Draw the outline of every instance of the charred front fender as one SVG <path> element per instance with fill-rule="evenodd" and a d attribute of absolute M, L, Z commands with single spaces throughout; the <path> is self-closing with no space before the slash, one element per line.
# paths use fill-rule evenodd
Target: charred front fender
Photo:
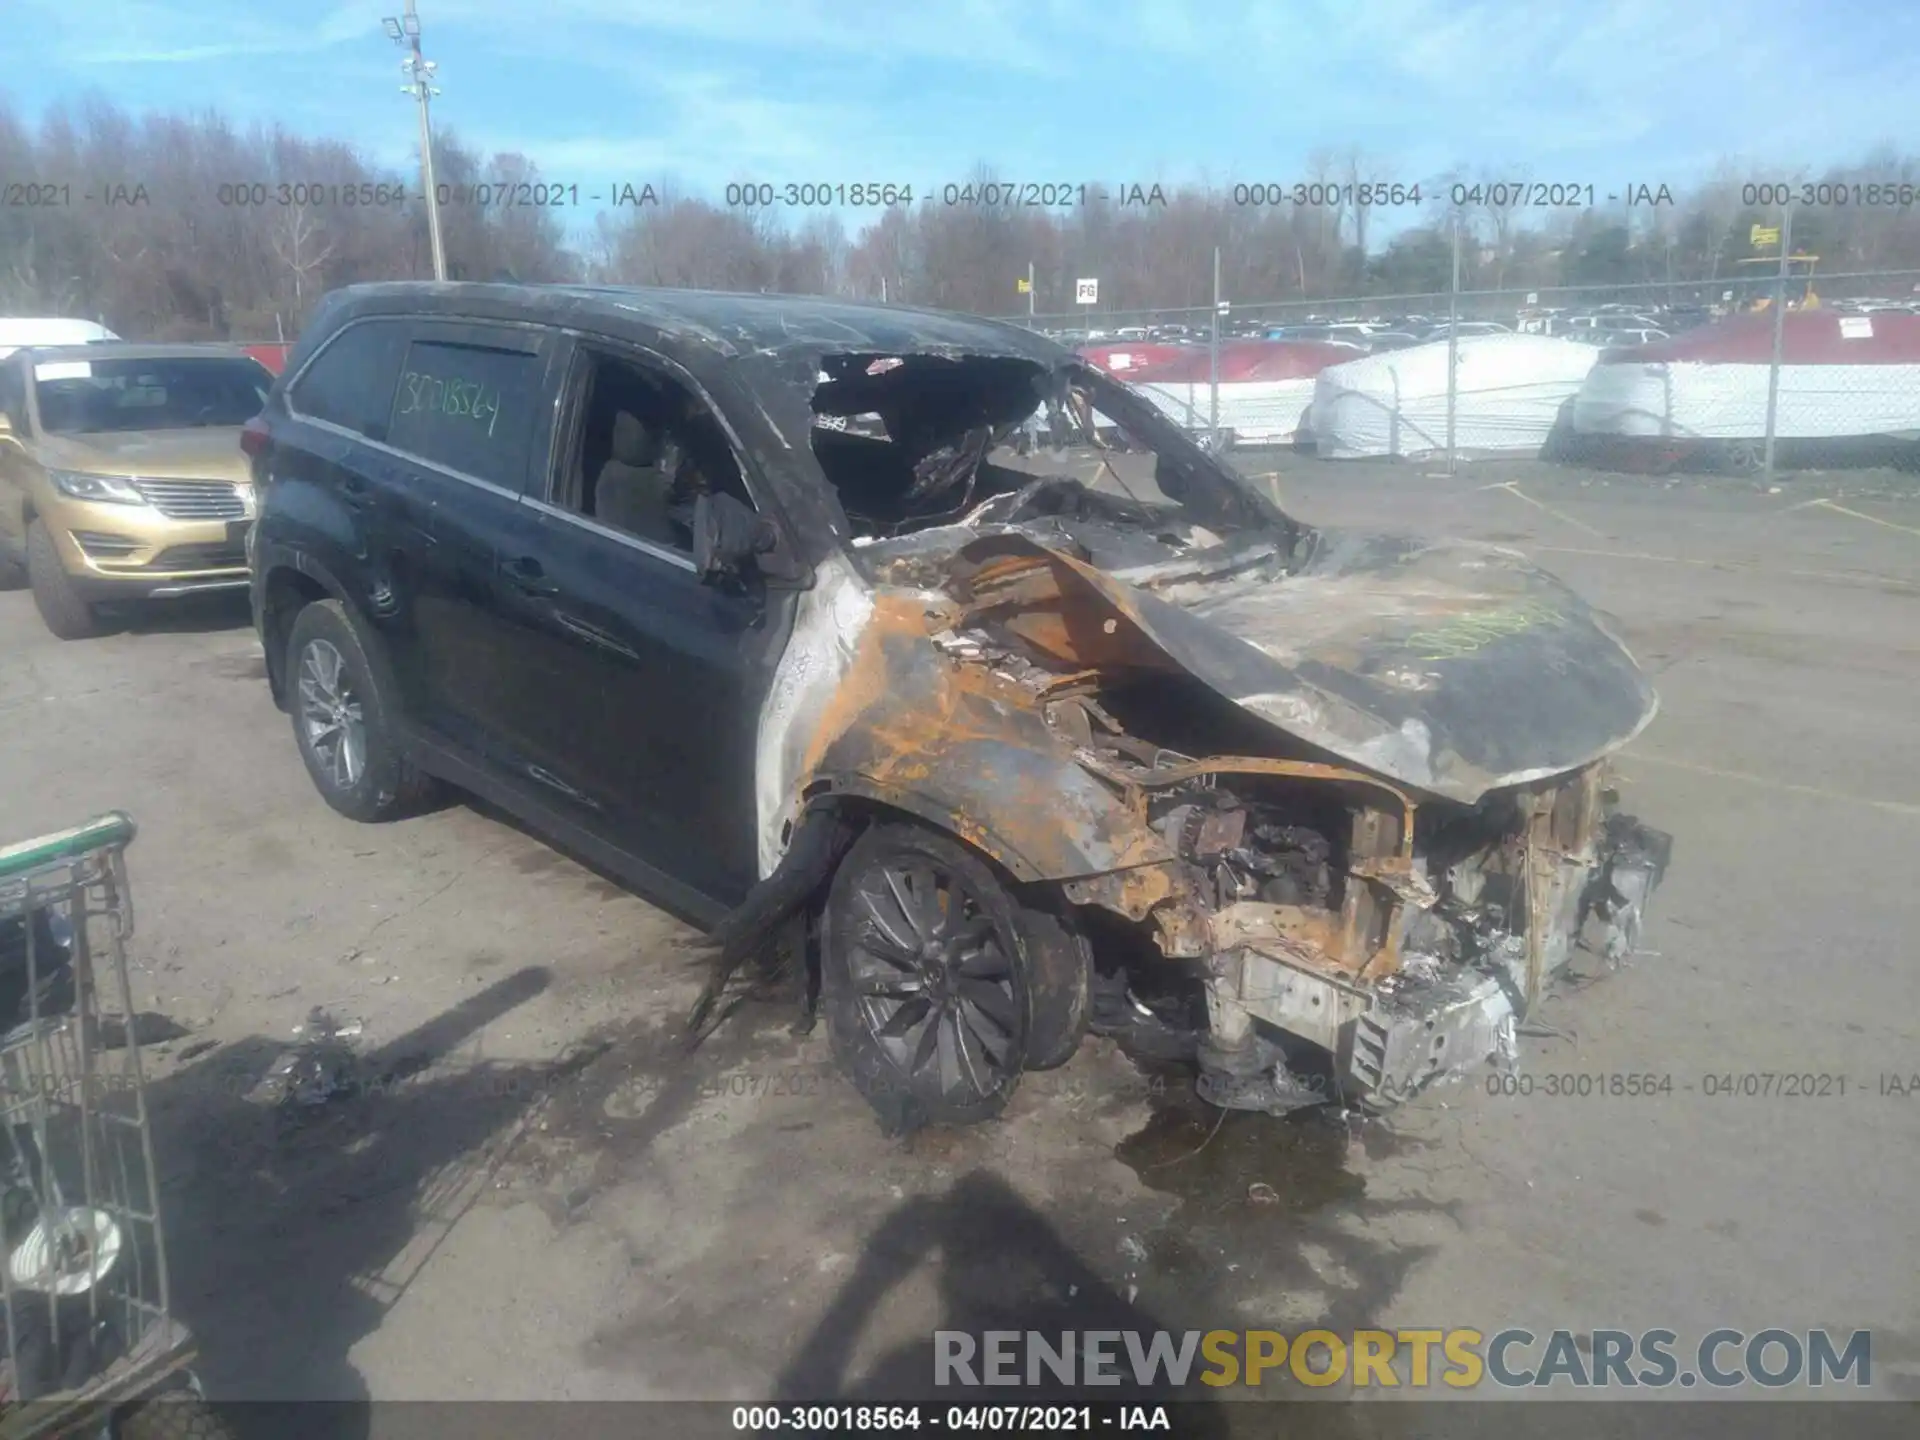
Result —
<path fill-rule="evenodd" d="M 806 789 L 809 799 L 828 794 L 866 799 L 919 816 L 977 847 L 1022 881 L 1063 881 L 1172 860 L 1173 852 L 1148 825 L 1140 794 L 1098 777 L 1076 761 L 1074 746 L 1047 723 L 1043 688 L 974 660 L 955 658 L 934 643 L 924 608 L 883 598 L 863 635 L 852 665 L 820 725 Z"/>

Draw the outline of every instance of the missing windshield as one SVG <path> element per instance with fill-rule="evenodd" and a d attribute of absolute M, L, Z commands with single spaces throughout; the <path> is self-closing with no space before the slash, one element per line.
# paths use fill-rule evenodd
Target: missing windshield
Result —
<path fill-rule="evenodd" d="M 1087 368 L 1069 363 L 1057 368 L 1015 357 L 848 354 L 825 357 L 813 399 L 813 451 L 848 516 L 855 544 L 892 551 L 923 548 L 906 539 L 936 531 L 1018 529 L 1102 564 L 1149 564 L 1217 546 L 1237 530 L 1268 528 L 1275 517 L 1231 475 L 1136 396 Z"/>

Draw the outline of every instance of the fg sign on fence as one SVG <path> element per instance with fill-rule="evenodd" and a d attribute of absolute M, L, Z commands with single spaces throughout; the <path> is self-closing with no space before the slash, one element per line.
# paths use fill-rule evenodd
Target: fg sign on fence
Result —
<path fill-rule="evenodd" d="M 1098 278 L 1078 278 L 1075 284 L 1075 299 L 1077 304 L 1090 305 L 1098 304 Z"/>

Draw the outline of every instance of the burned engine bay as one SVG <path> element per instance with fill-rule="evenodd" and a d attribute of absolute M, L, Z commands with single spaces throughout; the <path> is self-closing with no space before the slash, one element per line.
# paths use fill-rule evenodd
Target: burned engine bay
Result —
<path fill-rule="evenodd" d="M 1450 1074 L 1515 1055 L 1516 1027 L 1588 932 L 1611 963 L 1634 950 L 1646 902 L 1667 867 L 1671 839 L 1616 812 L 1607 759 L 1654 717 L 1652 688 L 1599 615 L 1514 551 L 1313 530 L 1294 521 L 1116 383 L 1072 364 L 1051 375 L 1030 362 L 851 358 L 825 365 L 815 411 L 872 424 L 818 427 L 813 447 L 846 512 L 862 599 L 832 609 L 839 664 L 816 705 L 793 704 L 792 818 L 868 801 L 921 817 L 988 854 L 1016 881 L 1125 928 L 1140 944 L 1095 951 L 1096 966 L 1177 974 L 1194 992 L 1201 1093 L 1216 1105 L 1281 1112 L 1330 1100 L 1388 1105 Z M 1027 473 L 1006 459 L 1024 424 L 1030 444 L 1075 442 L 1078 473 Z"/>

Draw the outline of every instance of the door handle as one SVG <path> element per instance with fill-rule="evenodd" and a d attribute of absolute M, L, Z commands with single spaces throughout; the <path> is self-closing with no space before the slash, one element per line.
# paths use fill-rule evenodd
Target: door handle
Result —
<path fill-rule="evenodd" d="M 502 567 L 503 576 L 510 585 L 528 595 L 544 596 L 558 594 L 560 586 L 546 576 L 538 560 L 527 555 L 506 561 Z"/>

